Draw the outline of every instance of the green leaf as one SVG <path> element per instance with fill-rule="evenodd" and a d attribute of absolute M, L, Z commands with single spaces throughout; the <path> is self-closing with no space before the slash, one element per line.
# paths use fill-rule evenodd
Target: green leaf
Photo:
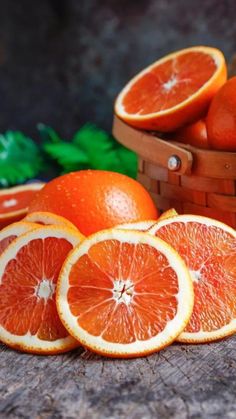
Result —
<path fill-rule="evenodd" d="M 135 179 L 137 178 L 138 162 L 137 155 L 132 151 L 122 146 L 121 145 L 117 151 L 118 156 L 119 154 L 120 166 L 122 169 L 122 173 L 123 173 Z"/>
<path fill-rule="evenodd" d="M 81 147 L 88 156 L 91 168 L 103 170 L 108 170 L 123 173 L 131 177 L 136 178 L 137 174 L 137 155 L 117 142 L 111 135 L 91 124 L 86 124 L 75 134 L 72 140 L 74 144 L 76 144 Z"/>
<path fill-rule="evenodd" d="M 58 143 L 62 141 L 60 137 L 54 129 L 42 123 L 38 123 L 37 126 L 38 129 L 42 139 L 45 143 L 47 142 Z"/>
<path fill-rule="evenodd" d="M 120 144 L 110 135 L 103 130 L 99 129 L 95 125 L 88 123 L 75 133 L 71 142 L 65 142 L 56 134 L 54 130 L 44 126 L 40 128 L 40 133 L 46 141 L 43 146 L 44 150 L 51 159 L 55 160 L 62 168 L 62 172 L 64 173 L 72 171 L 91 168 L 92 169 L 108 170 L 126 174 L 131 177 L 136 178 L 137 172 L 137 156 L 131 151 L 127 149 Z"/>
<path fill-rule="evenodd" d="M 12 185 L 21 183 L 38 175 L 38 174 L 43 167 L 43 161 L 38 146 L 33 141 L 33 140 L 18 131 L 8 131 L 4 134 L 0 134 L 0 187 L 8 187 Z"/>
<path fill-rule="evenodd" d="M 46 153 L 52 158 L 56 160 L 58 164 L 60 164 L 64 169 L 64 171 L 69 171 L 78 170 L 78 167 L 84 166 L 88 163 L 88 159 L 86 154 L 75 145 L 71 143 L 61 142 L 59 143 L 54 143 L 50 144 L 48 143 L 44 144 L 43 148 Z"/>

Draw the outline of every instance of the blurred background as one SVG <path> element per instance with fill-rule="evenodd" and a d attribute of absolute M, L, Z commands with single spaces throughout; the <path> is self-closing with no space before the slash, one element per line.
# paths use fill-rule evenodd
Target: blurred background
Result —
<path fill-rule="evenodd" d="M 129 78 L 151 62 L 171 51 L 193 45 L 205 44 L 220 48 L 229 60 L 236 51 L 235 41 L 236 37 L 235 0 L 200 0 L 196 1 L 182 0 L 44 0 L 37 1 L 26 0 L 0 0 L 0 132 L 10 129 L 19 129 L 37 139 L 36 123 L 42 122 L 55 128 L 64 136 L 69 138 L 76 129 L 86 122 L 92 122 L 109 131 L 111 130 L 113 106 L 114 98 Z"/>

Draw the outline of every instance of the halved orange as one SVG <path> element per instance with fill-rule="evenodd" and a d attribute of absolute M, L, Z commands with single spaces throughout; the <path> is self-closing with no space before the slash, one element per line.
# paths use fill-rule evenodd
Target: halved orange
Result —
<path fill-rule="evenodd" d="M 70 228 L 78 230 L 76 226 L 71 222 L 64 217 L 62 216 L 57 215 L 53 213 L 45 211 L 36 211 L 38 212 L 34 212 L 27 214 L 25 218 L 24 216 L 24 221 L 27 222 L 31 222 L 38 223 L 42 225 L 64 225 Z"/>
<path fill-rule="evenodd" d="M 203 46 L 197 46 L 178 51 L 168 55 L 149 66 L 131 80 L 125 87 L 118 96 L 115 103 L 115 112 L 118 116 L 129 124 L 139 128 L 162 131 L 166 132 L 175 130 L 186 124 L 193 122 L 205 115 L 212 99 L 215 94 L 226 81 L 227 75 L 225 60 L 222 52 L 217 49 Z"/>
<path fill-rule="evenodd" d="M 0 229 L 12 223 L 21 219 L 26 215 L 30 201 L 35 197 L 37 192 L 44 186 L 44 183 L 33 183 L 31 184 L 23 185 L 1 190 L 0 191 Z"/>
<path fill-rule="evenodd" d="M 184 328 L 190 317 L 193 305 L 193 290 L 189 273 L 183 261 L 172 247 L 161 240 L 142 232 L 113 229 L 99 232 L 87 238 L 68 255 L 60 274 L 57 290 L 57 306 L 59 315 L 68 332 L 84 346 L 95 352 L 106 356 L 127 358 L 147 355 L 169 345 L 180 333 Z"/>
<path fill-rule="evenodd" d="M 150 229 L 149 233 L 164 240 L 173 246 L 184 260 L 190 272 L 194 287 L 195 300 L 193 313 L 189 322 L 183 333 L 179 336 L 177 340 L 184 342 L 196 343 L 217 340 L 232 334 L 236 332 L 236 231 L 221 222 L 208 218 L 195 215 L 180 215 L 173 218 L 167 219 L 157 224 Z"/>
<path fill-rule="evenodd" d="M 55 299 L 55 289 L 61 267 L 68 254 L 84 237 L 73 229 L 69 229 L 63 226 L 48 226 L 38 228 L 22 235 L 14 240 L 0 256 L 0 340 L 11 347 L 22 351 L 43 354 L 54 354 L 67 351 L 77 346 L 78 342 L 71 337 L 63 326 L 57 314 Z"/>
<path fill-rule="evenodd" d="M 12 224 L 6 227 L 0 231 L 0 256 L 3 252 L 8 246 L 12 241 L 21 235 L 36 228 L 41 227 L 38 225 L 39 224 L 20 221 Z"/>

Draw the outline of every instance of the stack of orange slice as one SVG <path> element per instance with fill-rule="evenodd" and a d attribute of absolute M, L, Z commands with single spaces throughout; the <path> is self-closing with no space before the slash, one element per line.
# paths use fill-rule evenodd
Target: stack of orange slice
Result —
<path fill-rule="evenodd" d="M 228 226 L 208 218 L 190 215 L 179 215 L 172 209 L 154 222 L 150 220 L 144 226 L 133 224 L 102 231 L 85 238 L 74 228 L 69 227 L 64 219 L 53 219 L 53 214 L 31 214 L 32 219 L 41 223 L 50 221 L 55 224 L 45 225 L 24 221 L 5 228 L 0 234 L 0 340 L 13 348 L 28 352 L 47 354 L 53 354 L 68 351 L 80 345 L 105 356 L 128 358 L 147 355 L 159 350 L 175 341 L 198 343 L 220 339 L 234 333 L 236 329 L 236 312 L 234 303 L 236 294 L 236 232 Z"/>

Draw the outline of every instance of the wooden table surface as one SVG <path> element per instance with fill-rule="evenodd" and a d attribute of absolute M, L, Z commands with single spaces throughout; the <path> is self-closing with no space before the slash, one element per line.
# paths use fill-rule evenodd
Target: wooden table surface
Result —
<path fill-rule="evenodd" d="M 115 418 L 142 419 L 156 418 L 165 419 L 210 418 L 231 419 L 236 418 L 236 336 L 217 343 L 196 346 L 190 345 L 175 344 L 158 353 L 148 357 L 131 360 L 114 360 L 100 357 L 86 351 L 81 348 L 65 355 L 46 357 L 21 354 L 0 345 L 0 364 L 0 418 L 60 419 L 65 418 L 89 419 L 94 418 Z"/>

